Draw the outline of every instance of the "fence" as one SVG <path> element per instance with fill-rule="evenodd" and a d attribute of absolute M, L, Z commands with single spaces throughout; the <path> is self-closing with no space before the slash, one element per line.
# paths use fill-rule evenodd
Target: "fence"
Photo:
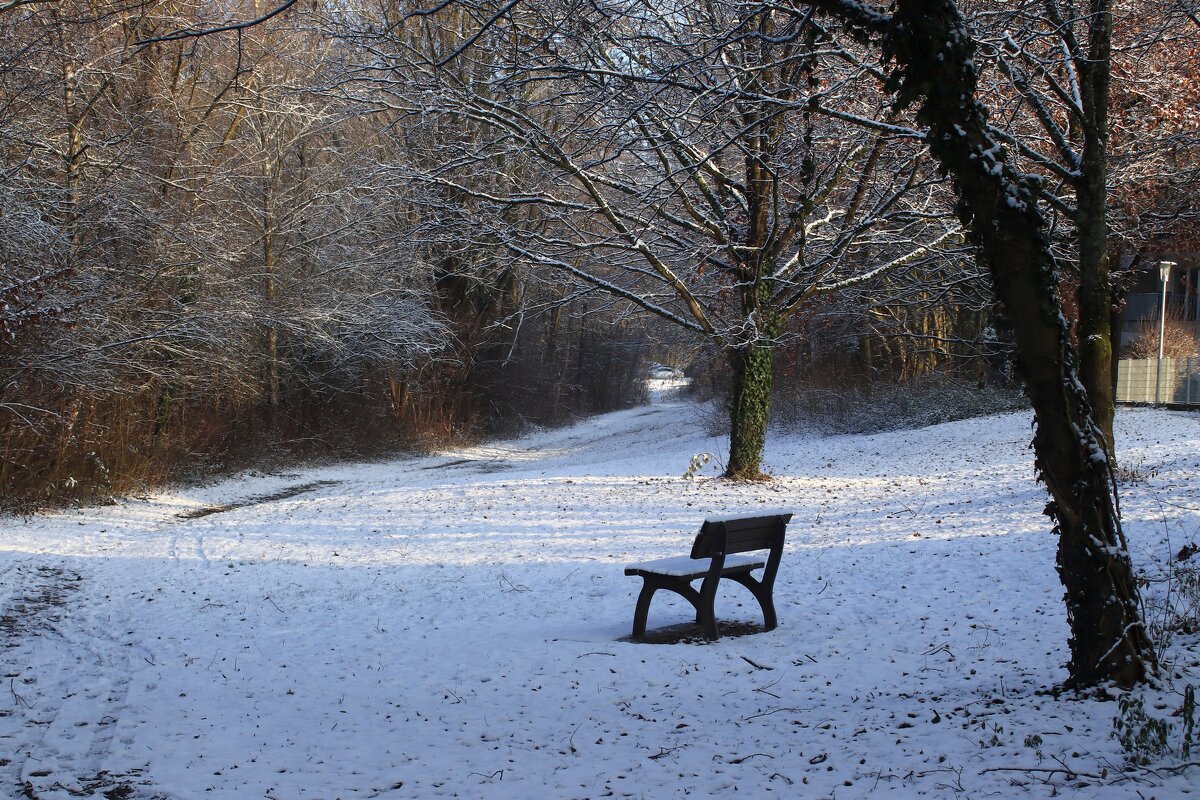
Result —
<path fill-rule="evenodd" d="M 1127 359 L 1119 361 L 1116 394 L 1116 401 L 1120 403 L 1160 403 L 1178 405 L 1200 405 L 1200 356 L 1183 358 L 1145 359 Z"/>

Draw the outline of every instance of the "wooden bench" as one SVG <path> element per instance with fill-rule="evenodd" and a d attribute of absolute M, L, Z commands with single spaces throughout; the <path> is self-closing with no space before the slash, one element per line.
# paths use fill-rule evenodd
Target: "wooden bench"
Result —
<path fill-rule="evenodd" d="M 714 605 L 718 584 L 722 578 L 728 578 L 746 587 L 758 601 L 762 609 L 766 630 L 775 629 L 777 621 L 773 600 L 773 587 L 780 563 L 786 527 L 792 515 L 788 512 L 772 512 L 765 514 L 706 518 L 694 542 L 690 556 L 666 558 L 631 565 L 625 569 L 625 576 L 641 576 L 644 582 L 636 604 L 632 637 L 644 638 L 650 603 L 654 593 L 660 589 L 672 591 L 687 599 L 696 610 L 696 620 L 708 638 L 715 639 L 719 637 Z M 766 558 L 738 554 L 768 550 Z M 698 578 L 704 578 L 699 592 L 690 584 Z M 762 579 L 756 579 L 749 573 L 763 567 Z"/>

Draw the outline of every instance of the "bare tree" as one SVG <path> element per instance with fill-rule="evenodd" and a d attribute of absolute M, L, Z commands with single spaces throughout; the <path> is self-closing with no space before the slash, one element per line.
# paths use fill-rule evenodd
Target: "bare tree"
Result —
<path fill-rule="evenodd" d="M 938 180 L 912 152 L 912 131 L 896 124 L 868 132 L 813 114 L 808 103 L 838 97 L 853 105 L 850 87 L 871 74 L 813 15 L 754 5 L 669 6 L 650 11 L 638 4 L 615 3 L 588 9 L 548 3 L 514 13 L 477 36 L 471 17 L 486 10 L 457 8 L 413 20 L 397 34 L 395 25 L 355 33 L 369 55 L 348 88 L 359 100 L 409 126 L 444 131 L 436 152 L 410 164 L 412 180 L 424 185 L 428 218 L 478 247 L 501 249 L 514 261 L 569 276 L 708 339 L 724 353 L 731 370 L 729 478 L 758 478 L 769 415 L 773 353 L 788 319 L 822 296 L 869 283 L 888 272 L 929 258 L 959 235 L 938 201 Z"/>
<path fill-rule="evenodd" d="M 292 407 L 322 408 L 337 400 L 387 408 L 380 385 L 428 367 L 446 350 L 447 329 L 430 300 L 432 277 L 419 253 L 395 231 L 394 218 L 405 203 L 378 169 L 379 135 L 314 91 L 332 65 L 310 18 L 297 15 L 296 24 L 221 38 L 137 45 L 160 32 L 190 27 L 202 10 L 186 2 L 125 3 L 120 0 L 73 0 L 8 9 L 0 14 L 0 169 L 4 177 L 0 282 L 8 342 L 0 356 L 0 437 L 0 480 L 11 497 L 9 481 L 75 483 L 86 458 L 111 465 L 95 475 L 132 475 L 143 465 L 195 447 L 219 447 L 230 429 L 251 430 L 259 408 L 277 419 L 290 381 Z"/>
<path fill-rule="evenodd" d="M 1200 239 L 1200 205 L 1196 201 L 1200 184 L 1200 120 L 1193 111 L 1200 100 L 1200 21 L 1194 3 L 1171 0 L 1124 0 L 1116 8 L 1110 143 L 1110 210 L 1114 228 L 1113 261 L 1138 263 L 1170 251 L 1187 252 L 1195 250 Z"/>

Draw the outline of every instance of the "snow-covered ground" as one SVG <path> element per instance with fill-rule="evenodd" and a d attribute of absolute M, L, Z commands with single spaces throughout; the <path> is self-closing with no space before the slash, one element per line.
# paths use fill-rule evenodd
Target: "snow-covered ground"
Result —
<path fill-rule="evenodd" d="M 1015 414 L 871 436 L 773 437 L 766 458 L 776 480 L 747 486 L 681 476 L 695 453 L 723 454 L 724 442 L 705 437 L 691 407 L 658 393 L 654 405 L 595 418 L 574 427 L 421 459 L 256 476 L 26 520 L 0 520 L 0 796 L 44 798 L 412 798 L 785 797 L 1178 797 L 1197 792 L 1199 769 L 1122 772 L 1125 756 L 1111 732 L 1118 704 L 1047 695 L 1065 676 L 1067 631 L 1042 490 L 1033 480 L 1030 417 Z M 704 515 L 783 507 L 796 511 L 776 592 L 780 628 L 703 645 L 627 643 L 638 581 L 621 574 L 625 563 L 684 553 Z M 1200 415 L 1124 409 L 1119 417 L 1120 455 L 1146 477 L 1123 491 L 1123 509 L 1136 559 L 1161 561 L 1200 534 Z M 1200 683 L 1196 639 L 1175 638 L 1165 685 L 1147 695 L 1147 711 L 1162 718 L 1179 708 L 1183 685 Z M 718 599 L 718 617 L 754 621 L 758 607 L 733 585 Z M 660 594 L 651 610 L 651 628 L 688 620 L 683 601 Z"/>

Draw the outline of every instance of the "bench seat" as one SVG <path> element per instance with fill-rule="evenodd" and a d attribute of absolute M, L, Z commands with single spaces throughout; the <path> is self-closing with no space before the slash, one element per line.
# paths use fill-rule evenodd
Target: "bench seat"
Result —
<path fill-rule="evenodd" d="M 711 561 L 694 559 L 689 556 L 680 556 L 657 559 L 630 565 L 625 568 L 625 576 L 643 576 L 649 574 L 691 579 L 704 577 L 708 573 Z M 758 557 L 739 555 L 725 557 L 722 575 L 737 571 L 751 570 L 766 567 L 766 560 Z"/>

